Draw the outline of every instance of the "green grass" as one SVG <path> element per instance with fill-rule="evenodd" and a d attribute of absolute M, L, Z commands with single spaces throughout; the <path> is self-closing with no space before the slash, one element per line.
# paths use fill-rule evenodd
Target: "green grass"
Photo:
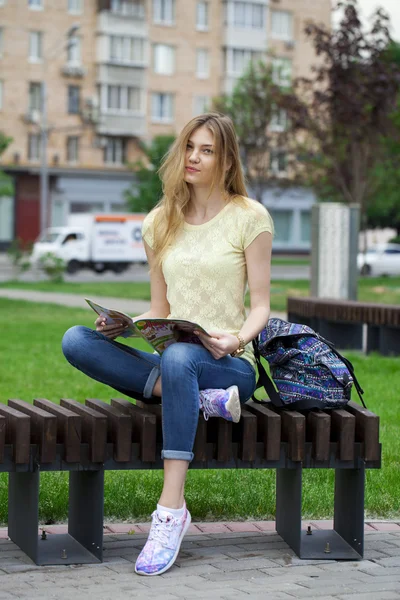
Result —
<path fill-rule="evenodd" d="M 55 402 L 62 396 L 76 399 L 83 402 L 86 397 L 93 397 L 108 401 L 116 393 L 110 388 L 91 380 L 68 365 L 61 353 L 60 342 L 65 330 L 76 323 L 93 326 L 92 311 L 0 299 L 0 312 L 2 316 L 2 333 L 0 337 L 0 401 L 6 403 L 8 398 L 20 398 L 29 402 L 36 397 L 45 397 Z M 381 416 L 381 440 L 383 444 L 383 470 L 367 471 L 366 510 L 368 517 L 389 518 L 400 515 L 400 437 L 398 399 L 400 380 L 399 359 L 349 354 L 355 365 L 356 372 L 364 389 L 367 406 Z M 271 470 L 242 470 L 200 471 L 192 470 L 188 476 L 186 498 L 194 519 L 269 519 L 274 517 L 275 489 L 275 472 Z M 162 476 L 161 471 L 136 471 L 132 472 L 106 472 L 105 515 L 106 520 L 147 520 L 161 492 Z M 303 511 L 304 518 L 328 518 L 332 516 L 333 496 L 333 473 L 325 470 L 305 472 Z M 66 473 L 43 473 L 41 478 L 40 501 L 40 521 L 62 521 L 66 519 L 68 504 L 68 477 Z M 0 474 L 0 523 L 7 521 L 7 474 Z M 144 342 L 135 340 L 143 349 L 148 348 Z"/>
<path fill-rule="evenodd" d="M 53 292 L 82 294 L 82 303 L 84 297 L 95 297 L 107 296 L 133 299 L 150 300 L 150 285 L 146 282 L 109 282 L 75 283 L 66 282 L 61 284 L 57 284 L 45 281 L 32 283 L 15 281 L 0 283 L 0 288 L 13 288 Z M 400 276 L 391 278 L 364 278 L 359 280 L 359 300 L 364 301 L 391 304 L 400 304 Z M 310 292 L 310 283 L 306 280 L 296 280 L 292 281 L 282 280 L 273 280 L 271 284 L 271 311 L 286 311 L 287 301 L 287 296 L 308 296 Z M 245 304 L 249 305 L 249 299 L 247 295 Z"/>

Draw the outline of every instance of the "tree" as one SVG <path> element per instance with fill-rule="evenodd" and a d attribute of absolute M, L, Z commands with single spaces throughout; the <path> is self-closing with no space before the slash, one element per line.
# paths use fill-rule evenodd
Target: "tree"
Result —
<path fill-rule="evenodd" d="M 14 191 L 12 182 L 11 178 L 7 175 L 0 169 L 0 196 L 13 196 Z M 13 140 L 0 131 L 0 156 L 3 154 L 9 145 Z"/>
<path fill-rule="evenodd" d="M 305 33 L 312 42 L 320 62 L 313 67 L 311 78 L 297 79 L 293 92 L 282 94 L 281 102 L 288 112 L 291 125 L 289 136 L 297 151 L 299 171 L 305 183 L 311 184 L 320 198 L 360 204 L 363 216 L 374 189 L 374 169 L 381 159 L 382 151 L 379 141 L 381 136 L 387 134 L 390 128 L 389 116 L 395 104 L 400 80 L 400 70 L 398 64 L 383 55 L 391 42 L 388 28 L 389 18 L 382 9 L 376 11 L 370 30 L 364 33 L 358 13 L 357 0 L 348 0 L 337 3 L 337 9 L 343 9 L 343 16 L 338 29 L 332 31 L 320 25 L 310 24 L 306 27 Z"/>
<path fill-rule="evenodd" d="M 162 196 L 162 185 L 158 173 L 163 158 L 168 151 L 174 140 L 174 136 L 168 135 L 161 135 L 155 137 L 149 145 L 143 145 L 142 149 L 144 156 L 144 160 L 142 159 L 132 165 L 138 183 L 134 182 L 129 189 L 125 192 L 125 196 L 129 209 L 133 212 L 148 212 L 155 206 Z"/>
<path fill-rule="evenodd" d="M 279 108 L 276 103 L 279 89 L 274 82 L 272 66 L 261 61 L 255 64 L 251 62 L 247 70 L 234 87 L 233 92 L 214 99 L 213 105 L 214 109 L 231 117 L 234 122 L 239 141 L 246 177 L 252 189 L 257 200 L 261 201 L 262 191 L 267 182 L 277 184 L 283 181 L 276 177 L 270 165 L 270 152 L 280 149 L 280 133 L 271 131 L 271 123 L 278 114 Z"/>
<path fill-rule="evenodd" d="M 375 179 L 374 186 L 375 191 L 368 205 L 367 212 L 367 222 L 370 227 L 390 227 L 395 228 L 397 232 L 397 236 L 400 236 L 400 97 L 398 97 L 396 106 L 390 117 L 391 127 L 388 135 L 384 136 L 381 141 L 381 145 L 383 152 L 383 157 L 381 162 L 375 167 L 374 174 Z M 384 54 L 389 61 L 395 62 L 400 66 L 400 44 L 393 42 Z"/>

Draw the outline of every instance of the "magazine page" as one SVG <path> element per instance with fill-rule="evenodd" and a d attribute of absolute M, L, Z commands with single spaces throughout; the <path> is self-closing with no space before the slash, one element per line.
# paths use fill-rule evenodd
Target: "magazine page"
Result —
<path fill-rule="evenodd" d="M 194 330 L 198 330 L 207 335 L 209 334 L 199 325 L 190 321 L 174 319 L 140 319 L 135 321 L 135 325 L 141 334 L 156 351 L 161 354 L 171 343 L 180 342 L 200 344 L 202 343 L 196 334 L 194 334 Z"/>
<path fill-rule="evenodd" d="M 100 316 L 105 316 L 107 324 L 111 324 L 122 319 L 122 321 L 128 323 L 128 329 L 121 334 L 120 337 L 128 338 L 129 337 L 139 337 L 134 325 L 132 318 L 128 315 L 120 311 L 115 310 L 106 308 L 86 298 L 84 299 L 92 309 Z"/>

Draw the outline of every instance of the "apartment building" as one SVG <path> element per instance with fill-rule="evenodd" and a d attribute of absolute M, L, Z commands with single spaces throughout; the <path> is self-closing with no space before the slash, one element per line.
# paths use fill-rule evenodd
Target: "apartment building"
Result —
<path fill-rule="evenodd" d="M 0 248 L 5 246 L 16 236 L 28 241 L 38 236 L 40 225 L 40 175 L 45 160 L 49 175 L 49 222 L 55 225 L 64 223 L 70 213 L 93 211 L 124 211 L 124 191 L 130 186 L 133 176 L 129 166 L 139 158 L 141 141 L 149 142 L 155 135 L 177 133 L 190 118 L 207 110 L 215 96 L 232 90 L 249 61 L 265 57 L 268 50 L 274 50 L 273 66 L 282 85 L 301 75 L 306 75 L 315 59 L 311 46 L 304 37 L 304 24 L 310 19 L 330 24 L 330 0 L 0 0 L 0 131 L 14 140 L 0 158 L 0 167 L 14 178 L 15 197 L 0 197 Z M 289 194 L 285 201 L 267 195 L 265 202 L 275 212 L 284 211 L 276 219 L 283 245 L 289 241 L 300 242 L 308 226 L 296 199 L 297 215 Z M 276 170 L 285 168 L 283 155 L 274 157 Z M 276 127 L 285 127 L 284 114 L 277 116 Z M 43 157 L 43 136 L 47 139 L 46 152 Z M 303 200 L 304 206 L 309 206 L 313 199 Z"/>

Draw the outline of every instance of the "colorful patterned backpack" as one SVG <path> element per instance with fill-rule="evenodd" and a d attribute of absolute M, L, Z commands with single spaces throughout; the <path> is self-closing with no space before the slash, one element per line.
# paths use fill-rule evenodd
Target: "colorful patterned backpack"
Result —
<path fill-rule="evenodd" d="M 266 326 L 259 335 L 257 342 L 253 343 L 258 366 L 259 376 L 257 387 L 264 387 L 272 403 L 279 408 L 302 409 L 319 409 L 340 408 L 346 405 L 350 399 L 351 389 L 354 384 L 363 405 L 366 409 L 362 396 L 363 392 L 355 376 L 352 364 L 336 350 L 332 344 L 306 325 L 292 323 L 276 318 L 271 318 Z M 260 360 L 260 356 L 268 361 L 272 380 L 267 374 Z"/>

